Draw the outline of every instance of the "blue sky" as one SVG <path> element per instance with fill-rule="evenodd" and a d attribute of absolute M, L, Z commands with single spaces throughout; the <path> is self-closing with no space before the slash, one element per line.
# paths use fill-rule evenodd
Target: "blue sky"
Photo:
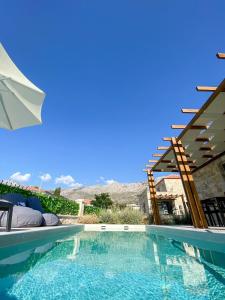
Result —
<path fill-rule="evenodd" d="M 40 185 L 40 174 L 51 174 L 51 180 L 43 182 L 45 188 L 51 188 L 58 184 L 64 187 L 77 183 L 86 185 L 111 180 L 130 182 L 145 180 L 145 175 L 142 171 L 143 167 L 155 152 L 157 145 L 164 145 L 160 138 L 177 134 L 169 128 L 172 123 L 185 124 L 189 119 L 180 113 L 180 107 L 197 108 L 208 98 L 208 93 L 196 93 L 194 86 L 199 85 L 217 85 L 224 77 L 225 64 L 214 57 L 217 51 L 225 51 L 225 23 L 224 18 L 225 2 L 221 0 L 157 1 L 146 0 L 136 1 L 131 0 L 59 1 L 2 0 L 0 14 L 1 23 L 0 32 L 0 40 L 14 61 L 24 74 L 47 94 L 43 108 L 43 125 L 19 130 L 12 132 L 1 129 L 0 170 L 1 178 L 6 179 L 19 171 L 24 184 Z M 57 177 L 58 183 L 54 184 Z"/>

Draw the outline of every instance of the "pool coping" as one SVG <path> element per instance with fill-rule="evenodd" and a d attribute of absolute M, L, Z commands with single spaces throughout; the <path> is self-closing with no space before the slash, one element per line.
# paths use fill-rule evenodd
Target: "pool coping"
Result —
<path fill-rule="evenodd" d="M 225 230 L 221 229 L 212 228 L 204 229 L 197 229 L 191 226 L 174 226 L 152 225 L 146 225 L 146 233 L 151 234 L 156 234 L 171 239 L 176 240 L 180 242 L 189 243 L 196 247 L 203 248 L 207 250 L 214 251 L 225 252 Z"/>
<path fill-rule="evenodd" d="M 29 242 L 31 242 L 45 238 L 51 238 L 51 237 L 66 233 L 71 234 L 79 232 L 84 230 L 84 226 L 80 224 L 76 224 L 78 225 L 63 225 L 52 227 L 41 227 L 25 228 L 15 229 L 9 232 L 0 231 L 0 248 L 8 247 Z"/>
<path fill-rule="evenodd" d="M 39 240 L 56 237 L 65 234 L 71 234 L 83 231 L 90 232 L 101 232 L 105 231 L 122 232 L 145 232 L 148 234 L 155 234 L 159 235 L 182 242 L 190 243 L 198 247 L 206 248 L 209 250 L 216 250 L 225 252 L 225 229 L 212 228 L 206 229 L 197 229 L 191 226 L 147 225 L 121 224 L 77 224 L 73 225 L 62 225 L 55 227 L 40 227 L 26 228 L 14 229 L 10 232 L 0 231 L 0 248 L 2 248 Z"/>

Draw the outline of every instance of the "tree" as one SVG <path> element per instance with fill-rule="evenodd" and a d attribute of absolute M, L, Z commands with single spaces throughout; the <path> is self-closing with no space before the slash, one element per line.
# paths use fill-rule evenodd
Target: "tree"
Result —
<path fill-rule="evenodd" d="M 56 188 L 54 192 L 54 196 L 60 196 L 61 192 L 61 188 L 59 187 L 57 188 Z"/>
<path fill-rule="evenodd" d="M 110 197 L 111 196 L 107 193 L 102 193 L 98 195 L 95 195 L 95 200 L 91 202 L 93 206 L 106 209 L 112 206 L 113 202 Z"/>

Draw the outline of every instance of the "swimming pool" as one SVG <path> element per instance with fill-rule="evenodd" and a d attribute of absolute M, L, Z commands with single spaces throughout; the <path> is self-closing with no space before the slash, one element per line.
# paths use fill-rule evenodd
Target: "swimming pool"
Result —
<path fill-rule="evenodd" d="M 198 300 L 208 299 L 225 300 L 225 253 L 206 250 L 195 247 L 186 242 L 180 242 L 154 234 L 142 232 L 80 232 L 75 234 L 65 235 L 59 239 L 55 237 L 48 240 L 28 243 L 15 247 L 0 249 L 0 299 L 27 300 L 62 300 L 87 300 L 102 299 L 123 300 L 131 299 L 139 300 L 152 299 L 163 300 L 167 299 Z"/>

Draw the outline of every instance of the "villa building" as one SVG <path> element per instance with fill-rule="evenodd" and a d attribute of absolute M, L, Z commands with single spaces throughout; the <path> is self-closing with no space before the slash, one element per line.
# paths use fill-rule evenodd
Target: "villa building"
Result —
<path fill-rule="evenodd" d="M 186 198 L 182 182 L 180 176 L 171 174 L 173 175 L 166 176 L 158 180 L 156 184 L 156 189 L 157 197 L 159 208 L 161 214 L 166 214 L 185 215 L 188 211 L 186 202 Z M 142 211 L 147 214 L 152 212 L 150 197 L 150 193 L 147 187 L 140 195 L 139 199 L 141 212 Z"/>

